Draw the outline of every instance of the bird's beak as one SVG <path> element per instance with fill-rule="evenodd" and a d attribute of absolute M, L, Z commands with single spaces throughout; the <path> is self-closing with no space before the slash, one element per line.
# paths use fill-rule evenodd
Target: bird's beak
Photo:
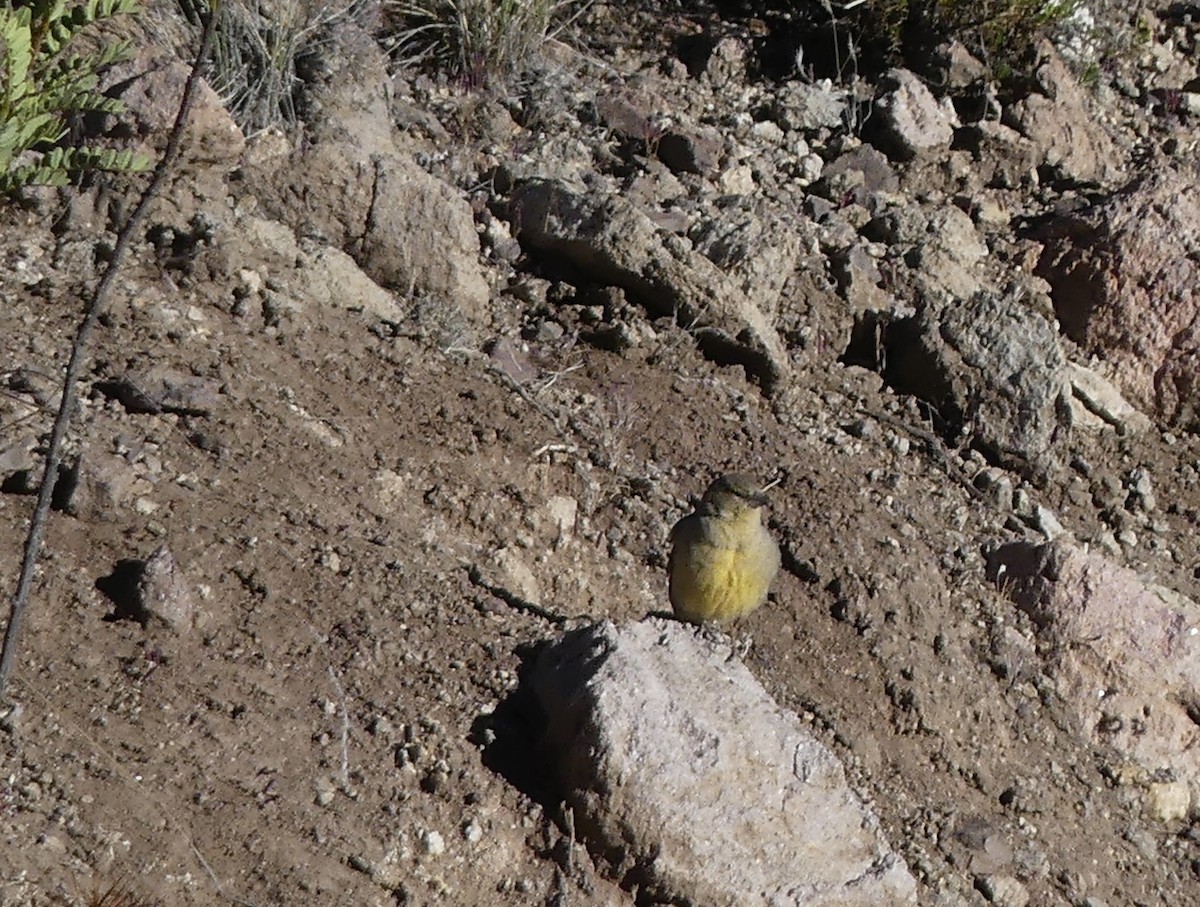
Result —
<path fill-rule="evenodd" d="M 758 493 L 752 496 L 749 500 L 758 507 L 764 507 L 769 505 L 769 500 L 765 494 L 781 483 L 782 478 L 776 478 L 763 487 Z"/>

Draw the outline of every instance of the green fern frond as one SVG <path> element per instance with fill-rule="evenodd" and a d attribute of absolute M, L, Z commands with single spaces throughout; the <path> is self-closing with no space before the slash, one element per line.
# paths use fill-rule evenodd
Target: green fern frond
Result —
<path fill-rule="evenodd" d="M 10 95 L 15 88 L 25 86 L 32 60 L 30 24 L 30 9 L 23 8 L 0 15 L 0 39 L 4 42 L 5 95 Z"/>
<path fill-rule="evenodd" d="M 8 170 L 13 160 L 34 145 L 45 140 L 46 136 L 53 134 L 55 141 L 60 140 L 65 132 L 64 128 L 58 134 L 51 133 L 57 121 L 55 115 L 44 113 L 26 118 L 19 117 L 8 121 L 0 129 L 0 175 Z"/>
<path fill-rule="evenodd" d="M 90 0 L 85 4 L 61 11 L 59 17 L 53 20 L 46 34 L 46 49 L 52 53 L 57 53 L 77 34 L 92 23 L 118 15 L 136 12 L 139 7 L 138 0 Z M 56 6 L 61 10 L 64 0 L 58 0 Z"/>
<path fill-rule="evenodd" d="M 10 192 L 27 185 L 66 185 L 72 177 L 84 172 L 96 170 L 120 172 L 131 172 L 145 169 L 150 163 L 146 156 L 125 150 L 56 147 L 47 153 L 36 163 L 17 166 L 0 175 L 0 192 Z"/>
<path fill-rule="evenodd" d="M 0 42 L 4 46 L 0 62 L 0 193 L 10 193 L 24 186 L 37 184 L 62 185 L 73 175 L 90 170 L 131 171 L 143 169 L 149 164 L 141 155 L 102 149 L 57 146 L 67 132 L 67 114 L 84 111 L 118 114 L 124 109 L 121 103 L 98 92 L 100 70 L 128 56 L 129 46 L 127 42 L 110 42 L 89 54 L 69 54 L 66 47 L 82 30 L 100 20 L 138 11 L 141 0 L 83 0 L 68 7 L 67 0 L 34 0 L 14 10 L 10 0 L 0 7 Z M 30 156 L 41 153 L 34 163 L 24 163 Z"/>

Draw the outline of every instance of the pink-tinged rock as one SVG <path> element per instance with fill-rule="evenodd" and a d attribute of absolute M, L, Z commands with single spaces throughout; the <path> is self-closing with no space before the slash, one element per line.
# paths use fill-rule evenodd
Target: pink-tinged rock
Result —
<path fill-rule="evenodd" d="M 1133 184 L 1103 204 L 1053 225 L 1036 270 L 1051 283 L 1055 309 L 1064 332 L 1091 354 L 1109 361 L 1121 389 L 1135 406 L 1157 415 L 1165 423 L 1200 431 L 1200 345 L 1200 267 L 1194 254 L 1200 243 L 1200 173 L 1190 167 L 1153 173 Z"/>
<path fill-rule="evenodd" d="M 991 577 L 1034 621 L 1044 642 L 1045 668 L 1078 721 L 1082 733 L 1098 747 L 1117 749 L 1136 769 L 1124 779 L 1145 784 L 1163 774 L 1188 785 L 1194 810 L 1200 802 L 1200 760 L 1195 753 L 1200 729 L 1200 606 L 1180 594 L 1145 582 L 1139 575 L 1061 538 L 1044 546 L 1012 542 L 989 554 Z"/>
<path fill-rule="evenodd" d="M 1041 59 L 1035 74 L 1040 90 L 1013 105 L 1004 113 L 1004 122 L 1030 139 L 1040 162 L 1054 170 L 1061 178 L 1084 183 L 1111 183 L 1120 179 L 1123 171 L 1122 156 L 1092 109 L 1090 96 L 1078 82 L 1054 47 L 1046 41 L 1039 48 Z"/>

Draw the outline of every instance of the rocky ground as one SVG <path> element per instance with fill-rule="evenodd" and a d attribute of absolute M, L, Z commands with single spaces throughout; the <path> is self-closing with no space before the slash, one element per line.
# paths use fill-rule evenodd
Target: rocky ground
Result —
<path fill-rule="evenodd" d="M 299 128 L 243 134 L 214 92 L 202 98 L 176 176 L 154 207 L 94 341 L 17 669 L 0 723 L 0 905 L 76 904 L 124 879 L 146 904 L 541 904 L 762 903 L 757 892 L 696 893 L 683 875 L 656 874 L 654 834 L 614 845 L 588 835 L 607 805 L 562 779 L 526 682 L 541 649 L 568 629 L 608 620 L 622 626 L 666 609 L 666 532 L 715 474 L 735 469 L 778 481 L 769 518 L 786 566 L 769 604 L 729 630 L 753 677 L 839 765 L 925 905 L 1189 905 L 1200 888 L 1200 608 L 1200 430 L 1196 45 L 1194 13 L 1178 4 L 1091 6 L 1087 22 L 1042 47 L 1028 78 L 999 86 L 962 46 L 945 46 L 918 74 L 860 59 L 829 73 L 819 42 L 782 18 L 597 4 L 524 77 L 505 88 L 476 88 L 390 63 L 365 26 L 342 21 L 309 74 Z M 2 209 L 0 573 L 14 580 L 73 329 L 140 181 L 38 193 Z M 146 14 L 138 56 L 113 76 L 131 110 L 112 136 L 161 148 L 183 77 L 191 32 L 167 5 Z"/>

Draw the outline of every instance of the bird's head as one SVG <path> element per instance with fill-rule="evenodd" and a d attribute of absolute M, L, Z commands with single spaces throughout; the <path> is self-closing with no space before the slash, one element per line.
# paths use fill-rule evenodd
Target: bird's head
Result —
<path fill-rule="evenodd" d="M 744 473 L 729 473 L 721 476 L 711 483 L 701 499 L 701 509 L 715 515 L 735 515 L 765 506 L 768 502 L 761 485 Z"/>

